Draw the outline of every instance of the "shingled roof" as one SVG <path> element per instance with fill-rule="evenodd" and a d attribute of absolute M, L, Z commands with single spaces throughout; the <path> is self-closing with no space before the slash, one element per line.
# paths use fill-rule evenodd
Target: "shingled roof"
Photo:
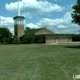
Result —
<path fill-rule="evenodd" d="M 35 34 L 37 32 L 40 31 L 40 30 L 45 29 L 45 28 L 32 29 L 32 30 L 29 30 L 25 32 L 25 34 Z M 47 29 L 47 28 L 46 28 Z M 49 30 L 49 29 L 48 30 Z M 52 32 L 52 31 L 51 31 Z"/>
<path fill-rule="evenodd" d="M 34 29 L 26 31 L 25 30 L 25 34 L 34 34 L 40 30 L 45 28 L 40 28 L 38 29 Z"/>

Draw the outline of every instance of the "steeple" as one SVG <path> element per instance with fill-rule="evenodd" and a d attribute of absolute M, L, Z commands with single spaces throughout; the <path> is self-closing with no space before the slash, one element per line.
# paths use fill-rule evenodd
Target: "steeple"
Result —
<path fill-rule="evenodd" d="M 25 17 L 20 15 L 20 7 L 19 0 L 18 1 L 18 7 L 17 12 L 18 10 L 18 15 L 13 18 L 14 20 L 14 35 L 18 37 L 19 38 L 23 36 L 24 34 L 24 21 Z"/>
<path fill-rule="evenodd" d="M 18 1 L 18 16 L 20 16 L 20 7 L 19 0 Z"/>

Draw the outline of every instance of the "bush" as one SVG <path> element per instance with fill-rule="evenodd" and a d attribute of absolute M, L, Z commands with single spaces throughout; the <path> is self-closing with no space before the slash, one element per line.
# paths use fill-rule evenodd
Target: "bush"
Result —
<path fill-rule="evenodd" d="M 73 41 L 80 41 L 80 35 L 76 34 L 78 35 L 73 35 L 72 40 Z"/>
<path fill-rule="evenodd" d="M 35 43 L 45 43 L 45 36 L 35 36 Z"/>
<path fill-rule="evenodd" d="M 21 42 L 21 43 L 25 44 L 30 43 L 34 43 L 34 36 L 32 35 L 24 35 L 24 36 L 20 38 Z"/>
<path fill-rule="evenodd" d="M 15 44 L 19 44 L 20 43 L 20 39 L 16 36 L 13 37 L 13 42 L 11 43 Z"/>

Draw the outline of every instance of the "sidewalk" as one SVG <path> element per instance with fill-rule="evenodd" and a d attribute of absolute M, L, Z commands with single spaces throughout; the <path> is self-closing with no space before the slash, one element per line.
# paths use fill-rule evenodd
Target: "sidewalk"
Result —
<path fill-rule="evenodd" d="M 59 45 L 70 44 L 80 44 L 80 42 L 61 42 L 55 43 L 57 42 L 53 43 L 47 43 L 44 45 Z"/>

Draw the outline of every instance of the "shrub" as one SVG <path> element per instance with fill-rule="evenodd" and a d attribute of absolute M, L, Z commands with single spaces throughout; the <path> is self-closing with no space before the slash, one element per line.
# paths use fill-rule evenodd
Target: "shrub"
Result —
<path fill-rule="evenodd" d="M 80 41 L 80 35 L 76 34 L 78 35 L 73 35 L 72 40 L 73 41 Z"/>
<path fill-rule="evenodd" d="M 13 39 L 13 44 L 19 44 L 20 43 L 20 39 L 16 36 L 14 36 Z"/>
<path fill-rule="evenodd" d="M 34 36 L 32 35 L 24 35 L 24 36 L 20 38 L 21 42 L 21 43 L 25 44 L 30 43 L 34 43 Z"/>

